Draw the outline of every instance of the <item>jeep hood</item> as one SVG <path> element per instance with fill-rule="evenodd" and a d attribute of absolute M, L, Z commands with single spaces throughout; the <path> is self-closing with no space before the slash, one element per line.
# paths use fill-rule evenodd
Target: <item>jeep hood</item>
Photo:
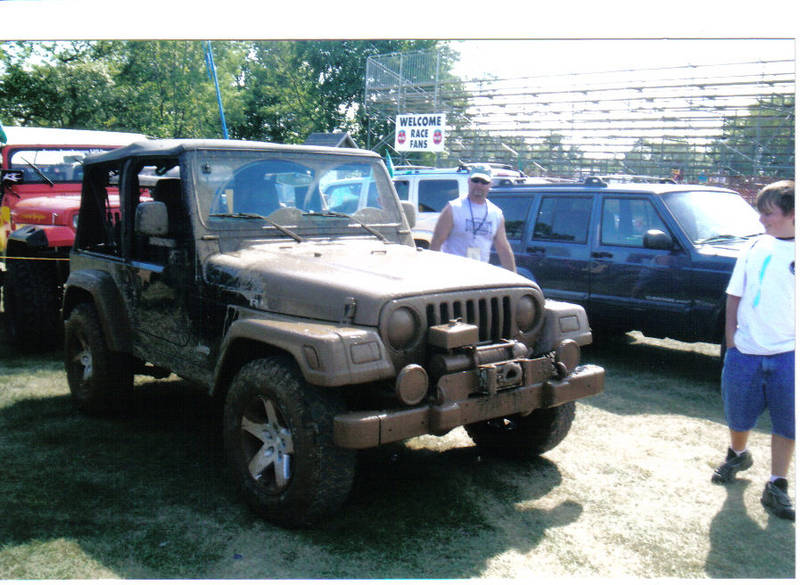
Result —
<path fill-rule="evenodd" d="M 61 193 L 55 192 L 47 196 L 37 196 L 19 200 L 15 207 L 16 210 L 55 211 L 62 211 L 72 209 L 78 209 L 80 206 L 80 194 L 70 193 Z"/>
<path fill-rule="evenodd" d="M 58 213 L 63 211 L 76 210 L 80 208 L 81 197 L 80 193 L 68 192 L 57 192 L 55 191 L 50 194 L 19 199 L 14 208 L 17 213 L 38 212 L 54 212 Z M 109 203 L 112 208 L 119 208 L 119 196 L 116 194 L 109 194 Z"/>
<path fill-rule="evenodd" d="M 351 297 L 356 303 L 355 323 L 365 325 L 377 325 L 380 308 L 392 299 L 443 292 L 504 287 L 536 286 L 533 282 L 517 274 L 495 266 L 443 253 L 417 249 L 406 245 L 384 243 L 371 239 L 350 239 L 334 241 L 276 242 L 254 244 L 232 253 L 220 253 L 209 256 L 204 264 L 205 281 L 212 287 L 218 287 L 241 296 L 247 305 L 269 311 L 315 319 L 338 321 L 342 319 Z"/>

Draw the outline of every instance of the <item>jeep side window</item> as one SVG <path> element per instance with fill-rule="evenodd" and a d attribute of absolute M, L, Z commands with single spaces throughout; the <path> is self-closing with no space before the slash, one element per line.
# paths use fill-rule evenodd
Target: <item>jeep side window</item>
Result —
<path fill-rule="evenodd" d="M 111 167 L 97 167 L 92 175 L 84 181 L 83 189 L 85 193 L 79 213 L 80 219 L 76 233 L 75 244 L 76 248 L 105 254 L 121 255 L 121 226 L 120 211 L 112 208 L 109 198 L 109 187 L 118 181 L 120 170 L 119 166 Z"/>
<path fill-rule="evenodd" d="M 430 180 L 420 180 L 418 190 L 418 208 L 420 212 L 440 212 L 449 201 L 459 197 L 458 180 Z"/>
<path fill-rule="evenodd" d="M 126 216 L 123 242 L 126 252 L 126 257 L 153 262 L 164 263 L 169 249 L 175 248 L 178 238 L 183 238 L 190 233 L 191 229 L 184 211 L 181 193 L 181 183 L 177 161 L 169 159 L 161 159 L 150 161 L 138 160 L 126 167 L 123 188 L 128 196 L 123 198 L 123 212 Z M 167 213 L 167 230 L 157 236 L 136 231 L 136 219 L 141 205 L 149 205 L 151 201 L 163 203 Z"/>
<path fill-rule="evenodd" d="M 503 212 L 507 237 L 510 240 L 521 240 L 523 236 L 524 228 L 531 204 L 531 199 L 524 197 L 492 197 L 491 201 L 495 203 Z"/>
<path fill-rule="evenodd" d="M 639 199 L 606 197 L 603 201 L 602 212 L 601 237 L 601 243 L 605 245 L 615 245 L 644 247 L 644 234 L 651 229 L 657 229 L 669 234 L 667 228 L 659 217 L 651 202 L 645 199 Z"/>
<path fill-rule="evenodd" d="M 532 239 L 553 240 L 578 243 L 586 243 L 592 204 L 592 197 L 566 197 L 562 195 L 543 196 L 537 215 Z"/>

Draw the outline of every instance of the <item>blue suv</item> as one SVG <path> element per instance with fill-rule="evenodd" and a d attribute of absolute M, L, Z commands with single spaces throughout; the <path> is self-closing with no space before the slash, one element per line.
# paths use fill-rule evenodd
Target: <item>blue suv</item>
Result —
<path fill-rule="evenodd" d="M 493 188 L 488 197 L 503 210 L 508 238 L 514 251 L 519 272 L 537 282 L 548 298 L 581 304 L 586 310 L 594 332 L 618 333 L 636 329 L 648 336 L 717 343 L 723 339 L 725 291 L 737 255 L 750 238 L 763 232 L 757 213 L 737 192 L 717 187 L 668 183 L 609 183 L 591 177 L 584 182 L 543 185 L 513 185 Z M 500 264 L 493 254 L 492 263 Z"/>

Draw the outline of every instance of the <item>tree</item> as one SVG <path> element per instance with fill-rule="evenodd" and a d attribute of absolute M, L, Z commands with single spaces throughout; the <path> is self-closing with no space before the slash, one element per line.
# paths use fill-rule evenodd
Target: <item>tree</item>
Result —
<path fill-rule="evenodd" d="M 0 119 L 9 124 L 138 131 L 157 137 L 221 137 L 221 128 L 214 86 L 206 68 L 203 41 L 118 41 L 22 42 L 0 44 Z M 213 50 L 230 137 L 294 143 L 301 142 L 312 132 L 348 131 L 359 144 L 366 145 L 367 122 L 364 110 L 364 74 L 367 55 L 438 46 L 436 41 L 365 40 L 361 41 L 214 41 Z"/>
<path fill-rule="evenodd" d="M 243 111 L 237 122 L 230 125 L 233 137 L 289 143 L 300 143 L 318 124 L 314 121 L 318 114 L 318 104 L 314 103 L 310 70 L 298 56 L 291 43 L 284 41 L 267 41 L 253 43 L 239 68 L 237 93 Z"/>
<path fill-rule="evenodd" d="M 794 108 L 795 103 L 794 95 L 772 95 L 759 97 L 754 105 L 747 109 L 747 114 L 742 116 L 727 116 L 724 121 L 721 139 L 715 143 L 711 153 L 718 167 L 730 174 L 758 176 L 794 176 L 795 155 Z"/>
<path fill-rule="evenodd" d="M 571 146 L 564 143 L 564 136 L 558 133 L 551 133 L 543 139 L 542 143 L 535 145 L 532 149 L 532 158 L 538 161 L 548 170 L 548 174 L 556 176 L 570 176 L 583 167 L 583 154 L 579 147 Z"/>
<path fill-rule="evenodd" d="M 254 43 L 242 66 L 239 81 L 239 90 L 243 110 L 242 123 L 234 128 L 236 136 L 265 139 L 283 142 L 302 142 L 310 132 L 349 132 L 356 142 L 362 146 L 367 144 L 367 122 L 364 107 L 364 72 L 368 56 L 406 50 L 418 50 L 438 46 L 436 41 L 358 40 L 336 41 L 266 41 Z"/>
<path fill-rule="evenodd" d="M 654 176 L 666 178 L 672 176 L 676 170 L 683 181 L 695 181 L 699 175 L 707 171 L 712 165 L 712 159 L 707 153 L 704 145 L 692 143 L 683 138 L 665 136 L 655 140 L 640 138 L 624 156 L 620 162 L 622 172 L 633 174 Z"/>
<path fill-rule="evenodd" d="M 207 69 L 203 43 L 196 41 L 124 41 L 111 48 L 109 56 L 115 64 L 115 100 L 118 105 L 116 119 L 119 125 L 126 127 L 136 125 L 139 131 L 158 137 L 222 137 L 214 86 Z M 231 95 L 232 78 L 228 70 L 219 71 L 219 65 L 234 62 L 242 51 L 236 45 L 215 43 L 215 59 L 230 108 L 233 99 Z"/>
<path fill-rule="evenodd" d="M 107 129 L 111 127 L 108 122 L 111 112 L 113 82 L 105 63 L 94 58 L 95 54 L 91 44 L 84 42 L 68 43 L 6 43 L 0 51 L 0 117 L 7 124 Z"/>

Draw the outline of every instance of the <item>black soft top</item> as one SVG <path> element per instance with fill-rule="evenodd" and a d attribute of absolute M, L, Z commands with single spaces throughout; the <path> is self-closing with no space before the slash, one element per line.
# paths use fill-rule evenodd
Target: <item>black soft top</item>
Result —
<path fill-rule="evenodd" d="M 314 146 L 310 145 L 292 145 L 264 142 L 237 140 L 209 139 L 154 139 L 134 142 L 127 146 L 103 153 L 87 156 L 83 162 L 87 166 L 107 163 L 133 157 L 176 157 L 185 152 L 203 150 L 242 150 L 272 152 L 300 152 L 326 154 L 369 156 L 375 158 L 380 158 L 376 153 L 366 150 L 347 148 Z"/>

